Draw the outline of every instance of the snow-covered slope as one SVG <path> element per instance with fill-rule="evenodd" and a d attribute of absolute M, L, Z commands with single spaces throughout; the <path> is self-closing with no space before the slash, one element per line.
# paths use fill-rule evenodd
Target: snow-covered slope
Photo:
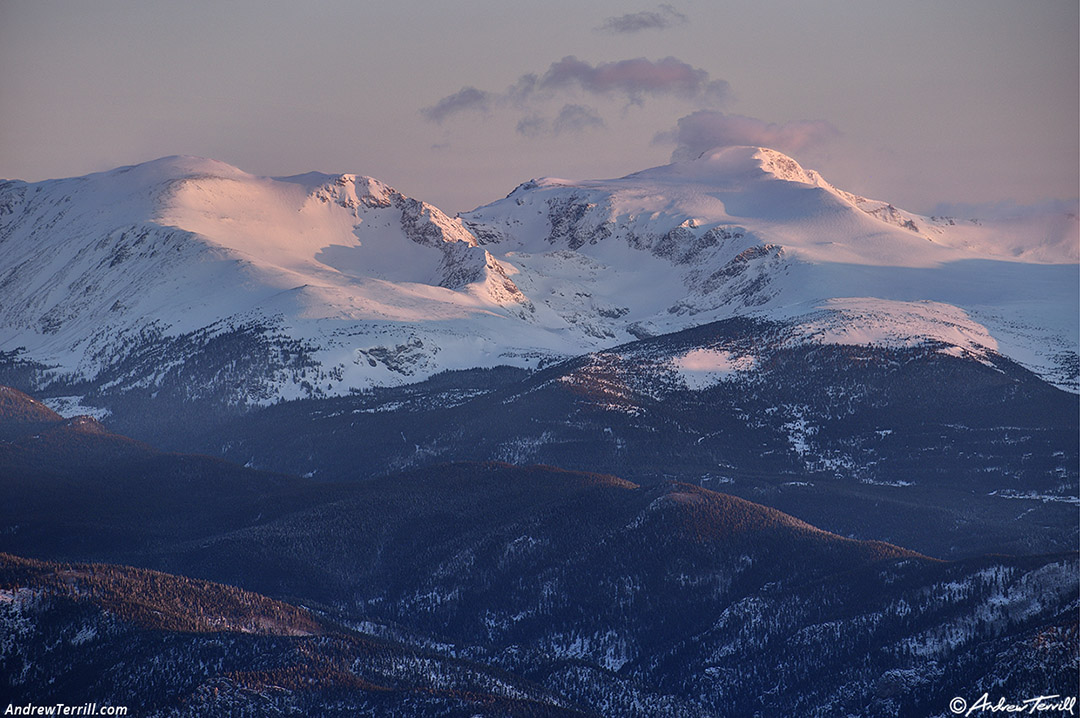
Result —
<path fill-rule="evenodd" d="M 1076 216 L 1042 217 L 996 223 L 921 216 L 839 190 L 781 153 L 758 147 L 732 147 L 705 154 L 697 160 L 650 169 L 615 180 L 574 182 L 547 178 L 522 184 L 506 198 L 462 216 L 465 224 L 489 251 L 517 271 L 513 280 L 527 295 L 595 335 L 622 338 L 667 332 L 742 313 L 797 322 L 804 340 L 841 343 L 907 345 L 932 339 L 950 346 L 943 350 L 982 356 L 988 350 L 1008 355 L 1063 386 L 1076 387 L 1078 222 Z"/>
<path fill-rule="evenodd" d="M 91 379 L 150 341 L 198 333 L 205 338 L 242 329 L 302 343 L 301 349 L 340 389 L 423 376 L 443 368 L 497 363 L 506 344 L 527 346 L 535 332 L 515 333 L 517 327 L 528 328 L 532 308 L 496 259 L 486 252 L 458 221 L 371 178 L 314 174 L 278 179 L 255 177 L 220 162 L 187 157 L 172 157 L 82 178 L 36 183 L 4 182 L 0 192 L 0 348 L 24 347 L 29 358 Z M 263 399 L 299 394 L 301 377 L 279 375 Z M 542 335 L 534 353 L 568 353 L 572 347 L 559 337 Z"/>
<path fill-rule="evenodd" d="M 444 369 L 511 364 L 528 366 L 743 313 L 791 321 L 793 341 L 902 344 L 938 340 L 944 351 L 981 358 L 999 351 L 1067 388 L 1076 386 L 1077 222 L 1074 216 L 996 223 L 922 217 L 839 190 L 779 152 L 743 146 L 608 181 L 539 180 L 521 185 L 506 198 L 454 219 L 367 176 L 310 174 L 279 178 L 256 177 L 217 161 L 177 156 L 85 177 L 36 183 L 0 182 L 0 350 L 52 367 L 53 374 L 111 389 L 155 392 L 171 381 L 197 396 L 220 395 L 226 402 L 244 404 L 415 381 Z"/>

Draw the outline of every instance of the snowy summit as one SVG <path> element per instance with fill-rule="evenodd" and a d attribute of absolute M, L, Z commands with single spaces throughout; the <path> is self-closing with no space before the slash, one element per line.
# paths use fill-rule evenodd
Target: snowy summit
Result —
<path fill-rule="evenodd" d="M 416 381 L 445 369 L 509 364 L 528 367 L 728 317 L 749 315 L 789 322 L 790 341 L 898 345 L 932 342 L 940 351 L 981 359 L 1001 353 L 1061 386 L 1076 388 L 1077 218 L 1063 215 L 997 222 L 921 216 L 838 189 L 778 151 L 755 147 L 731 147 L 609 181 L 534 180 L 521 185 L 506 198 L 453 218 L 370 177 L 312 173 L 291 177 L 256 177 L 218 161 L 178 156 L 73 179 L 0 183 L 0 345 L 57 372 L 94 381 L 153 388 L 163 370 L 141 368 L 139 357 L 162 350 L 176 362 L 224 337 L 243 335 L 269 357 L 259 388 L 235 399 L 246 404 Z M 288 352 L 305 357 L 299 365 L 280 359 Z"/>

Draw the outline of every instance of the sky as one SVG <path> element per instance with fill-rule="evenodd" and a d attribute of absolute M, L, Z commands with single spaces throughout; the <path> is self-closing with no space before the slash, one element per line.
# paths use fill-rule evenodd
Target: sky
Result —
<path fill-rule="evenodd" d="M 212 157 L 258 175 L 280 176 L 313 171 L 370 175 L 452 214 L 499 199 L 525 180 L 546 176 L 581 179 L 617 177 L 726 144 L 759 144 L 786 152 L 840 188 L 920 212 L 1010 209 L 1076 198 L 1080 192 L 1080 6 L 1075 0 L 814 0 L 674 0 L 670 3 L 558 0 L 527 3 L 479 0 L 368 2 L 364 0 L 185 0 L 0 0 L 0 176 L 30 181 L 87 174 L 177 153 Z"/>

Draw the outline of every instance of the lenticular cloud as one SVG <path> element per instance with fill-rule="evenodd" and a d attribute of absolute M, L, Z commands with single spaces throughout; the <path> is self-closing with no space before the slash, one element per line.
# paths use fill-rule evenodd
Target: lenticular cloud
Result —
<path fill-rule="evenodd" d="M 711 110 L 699 110 L 678 120 L 677 126 L 674 130 L 658 134 L 653 141 L 657 143 L 676 143 L 676 148 L 672 155 L 672 162 L 696 158 L 704 152 L 717 147 L 743 145 L 762 146 L 789 152 L 796 152 L 822 143 L 838 135 L 838 130 L 826 121 L 794 121 L 781 124 L 766 122 L 756 118 L 727 114 Z"/>

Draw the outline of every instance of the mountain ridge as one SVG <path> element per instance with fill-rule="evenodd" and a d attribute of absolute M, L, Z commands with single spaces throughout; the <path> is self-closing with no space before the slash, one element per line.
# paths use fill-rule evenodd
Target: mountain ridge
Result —
<path fill-rule="evenodd" d="M 211 388 L 229 394 L 225 403 L 239 407 L 416 381 L 439 371 L 506 364 L 529 368 L 640 337 L 739 315 L 785 318 L 804 325 L 804 341 L 871 343 L 938 341 L 976 355 L 991 349 L 1012 357 L 1064 388 L 1078 387 L 1072 368 L 1077 340 L 1067 307 L 1079 291 L 1074 274 L 1076 227 L 979 225 L 922 217 L 839 190 L 786 155 L 764 148 L 738 147 L 612 180 L 543 180 L 521 184 L 507 198 L 453 218 L 368 176 L 310 173 L 288 177 L 257 177 L 215 160 L 176 156 L 72 179 L 0 183 L 0 294 L 0 343 L 39 368 L 36 389 L 89 382 L 121 393 L 156 387 L 197 348 L 239 340 L 248 345 L 250 386 Z M 140 354 L 174 354 L 176 359 L 138 368 Z M 817 332 L 823 310 L 838 332 Z M 845 331 L 869 316 L 875 331 Z"/>
<path fill-rule="evenodd" d="M 1067 691 L 1077 673 L 1076 497 L 1080 376 L 1076 216 L 979 223 L 919 215 L 839 189 L 781 152 L 738 146 L 611 180 L 531 180 L 496 202 L 454 217 L 362 174 L 257 177 L 214 160 L 176 156 L 76 179 L 0 183 L 0 385 L 0 451 L 0 636 L 0 685 L 32 700 L 136 697 L 151 715 L 305 712 L 314 715 L 718 715 L 944 715 L 959 686 L 1018 695 Z"/>
<path fill-rule="evenodd" d="M 29 549 L 35 559 L 0 553 L 0 632 L 16 640 L 0 641 L 0 686 L 17 700 L 62 701 L 90 693 L 105 703 L 137 706 L 149 715 L 229 715 L 289 709 L 313 715 L 512 715 L 741 716 L 749 713 L 827 715 L 843 710 L 873 717 L 942 712 L 957 685 L 1056 691 L 1075 674 L 1076 553 L 936 561 L 887 543 L 842 538 L 755 503 L 675 481 L 642 487 L 610 475 L 494 463 L 433 466 L 366 482 L 337 485 L 257 474 L 219 462 L 203 464 L 200 475 L 157 475 L 155 490 L 140 494 L 130 489 L 147 482 L 139 462 L 118 461 L 95 475 L 43 449 L 41 464 L 0 481 L 0 551 Z M 18 494 L 25 478 L 35 491 Z"/>

